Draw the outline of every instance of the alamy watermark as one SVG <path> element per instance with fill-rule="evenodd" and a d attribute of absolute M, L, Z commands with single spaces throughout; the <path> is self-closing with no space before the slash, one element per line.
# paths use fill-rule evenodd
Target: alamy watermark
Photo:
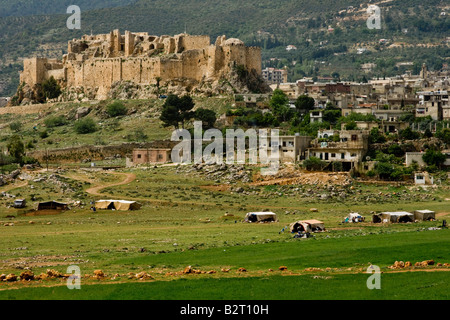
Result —
<path fill-rule="evenodd" d="M 381 8 L 375 5 L 370 5 L 367 10 L 367 13 L 370 15 L 367 21 L 367 27 L 372 30 L 373 29 L 381 29 Z"/>
<path fill-rule="evenodd" d="M 68 29 L 72 30 L 77 29 L 81 29 L 81 11 L 80 7 L 75 5 L 72 5 L 67 8 L 66 14 L 72 14 L 67 20 L 66 24 Z"/>
<path fill-rule="evenodd" d="M 67 273 L 72 275 L 68 276 L 67 283 L 66 283 L 69 290 L 77 289 L 81 289 L 81 271 L 79 267 L 75 265 L 72 265 L 67 268 Z"/>
<path fill-rule="evenodd" d="M 366 284 L 368 289 L 372 290 L 375 289 L 381 289 L 381 274 L 380 269 L 378 266 L 374 265 L 370 265 L 367 269 L 366 273 L 372 274 L 367 280 Z"/>
<path fill-rule="evenodd" d="M 270 136 L 267 129 L 249 129 L 245 132 L 241 129 L 227 129 L 224 137 L 222 131 L 215 129 L 208 129 L 203 134 L 202 123 L 201 121 L 194 122 L 194 138 L 187 129 L 180 129 L 173 131 L 171 141 L 182 141 L 172 149 L 171 157 L 173 163 L 182 164 L 199 164 L 203 163 L 210 164 L 254 164 L 269 165 L 261 169 L 261 175 L 273 175 L 278 172 L 280 160 L 280 143 L 279 130 L 275 129 L 270 131 Z M 213 141 L 204 148 L 202 143 Z"/>

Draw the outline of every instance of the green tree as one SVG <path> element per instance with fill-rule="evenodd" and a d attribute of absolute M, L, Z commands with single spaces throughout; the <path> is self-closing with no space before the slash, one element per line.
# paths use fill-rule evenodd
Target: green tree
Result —
<path fill-rule="evenodd" d="M 195 104 L 190 96 L 186 95 L 181 97 L 171 94 L 167 98 L 164 104 L 160 119 L 165 127 L 174 126 L 175 130 L 179 128 L 181 122 L 181 127 L 184 128 L 185 122 L 193 118 L 196 114 L 191 110 L 194 108 Z"/>
<path fill-rule="evenodd" d="M 439 168 L 442 167 L 443 164 L 446 160 L 446 155 L 439 151 L 438 150 L 428 149 L 424 154 L 422 157 L 424 162 L 428 165 L 431 166 L 435 166 Z"/>
<path fill-rule="evenodd" d="M 59 85 L 53 76 L 52 76 L 47 80 L 45 80 L 42 84 L 42 93 L 44 97 L 45 98 L 49 99 L 53 99 L 58 97 L 62 94 L 61 89 Z"/>
<path fill-rule="evenodd" d="M 384 134 L 380 132 L 381 131 L 377 128 L 372 128 L 369 134 L 369 144 L 378 143 L 382 143 L 386 142 L 386 138 Z"/>
<path fill-rule="evenodd" d="M 205 128 L 208 129 L 213 127 L 217 119 L 216 113 L 212 110 L 208 109 L 200 108 L 195 111 L 195 119 L 203 122 Z"/>
<path fill-rule="evenodd" d="M 25 147 L 19 135 L 13 135 L 9 140 L 7 145 L 7 149 L 9 153 L 17 162 L 21 162 L 23 157 L 25 153 Z"/>
<path fill-rule="evenodd" d="M 407 127 L 407 128 L 401 131 L 400 132 L 399 137 L 405 140 L 415 140 L 420 138 L 420 134 L 418 132 L 414 131 L 409 127 Z"/>
<path fill-rule="evenodd" d="M 303 110 L 309 111 L 314 109 L 315 103 L 315 99 L 306 95 L 302 95 L 298 97 L 295 103 L 295 106 L 298 111 Z"/>
<path fill-rule="evenodd" d="M 291 110 L 289 106 L 289 99 L 285 93 L 281 90 L 279 89 L 275 89 L 269 102 L 269 105 L 271 109 L 274 116 L 281 122 L 283 122 L 287 120 L 291 114 Z"/>
<path fill-rule="evenodd" d="M 445 128 L 437 132 L 435 136 L 439 139 L 441 140 L 448 145 L 450 144 L 450 130 L 449 128 Z"/>
<path fill-rule="evenodd" d="M 327 165 L 327 162 L 323 161 L 316 157 L 310 157 L 310 158 L 303 161 L 303 164 L 302 164 L 305 169 L 310 171 L 314 170 L 319 171 L 323 170 Z"/>
<path fill-rule="evenodd" d="M 347 123 L 345 127 L 345 130 L 356 130 L 357 128 L 357 123 L 355 121 L 351 121 Z"/>

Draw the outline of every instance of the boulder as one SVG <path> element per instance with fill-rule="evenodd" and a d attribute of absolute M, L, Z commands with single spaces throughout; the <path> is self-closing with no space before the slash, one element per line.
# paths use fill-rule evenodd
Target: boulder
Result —
<path fill-rule="evenodd" d="M 23 272 L 20 275 L 20 279 L 23 280 L 27 281 L 34 280 L 34 275 L 32 271 L 28 270 Z"/>

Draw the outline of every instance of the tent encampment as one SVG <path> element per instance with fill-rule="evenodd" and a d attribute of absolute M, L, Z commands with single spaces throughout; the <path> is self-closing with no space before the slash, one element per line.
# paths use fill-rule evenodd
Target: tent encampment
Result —
<path fill-rule="evenodd" d="M 414 214 L 407 212 L 381 212 L 383 213 L 374 214 L 373 217 L 373 223 L 399 223 L 414 222 Z"/>
<path fill-rule="evenodd" d="M 436 219 L 435 217 L 435 213 L 434 211 L 426 210 L 418 210 L 414 211 L 414 219 L 420 221 L 432 221 Z"/>
<path fill-rule="evenodd" d="M 246 222 L 274 222 L 278 221 L 277 215 L 275 213 L 271 212 L 249 212 L 251 213 L 247 213 L 244 220 Z"/>
<path fill-rule="evenodd" d="M 95 207 L 96 209 L 105 210 L 116 210 L 121 211 L 138 210 L 142 207 L 141 206 L 140 204 L 134 201 L 116 200 L 100 200 L 96 202 Z"/>
<path fill-rule="evenodd" d="M 66 210 L 68 209 L 68 205 L 65 203 L 61 203 L 54 201 L 49 201 L 47 202 L 42 202 L 38 204 L 38 206 L 37 210 Z"/>
<path fill-rule="evenodd" d="M 358 213 L 350 213 L 344 220 L 343 222 L 346 223 L 350 223 L 363 222 L 365 221 L 365 217 L 362 216 Z"/>
<path fill-rule="evenodd" d="M 302 220 L 304 221 L 299 221 L 295 222 L 290 225 L 290 233 L 303 232 L 309 233 L 314 232 L 320 232 L 325 230 L 325 227 L 323 222 L 316 220 Z"/>

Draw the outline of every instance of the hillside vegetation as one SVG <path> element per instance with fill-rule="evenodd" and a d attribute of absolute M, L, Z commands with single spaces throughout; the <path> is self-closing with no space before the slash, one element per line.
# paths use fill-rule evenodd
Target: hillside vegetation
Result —
<path fill-rule="evenodd" d="M 197 0 L 177 1 L 148 0 L 78 1 L 82 11 L 82 30 L 70 30 L 65 27 L 69 15 L 65 13 L 67 1 L 46 1 L 44 6 L 38 1 L 21 1 L 1 0 L 0 5 L 1 18 L 0 26 L 0 96 L 11 96 L 18 84 L 18 71 L 21 67 L 21 59 L 25 57 L 40 56 L 61 58 L 67 49 L 67 41 L 91 33 L 107 33 L 114 29 L 148 32 L 157 35 L 167 34 L 172 35 L 186 31 L 191 34 L 209 34 L 213 42 L 218 35 L 241 38 L 248 45 L 262 46 L 263 50 L 264 66 L 289 67 L 289 80 L 295 80 L 303 76 L 330 76 L 351 80 L 360 80 L 364 75 L 360 68 L 362 63 L 375 62 L 378 66 L 369 76 L 390 76 L 405 71 L 406 67 L 396 67 L 397 62 L 412 61 L 414 65 L 407 67 L 415 73 L 425 61 L 432 70 L 440 69 L 450 55 L 446 36 L 450 28 L 450 23 L 447 15 L 441 15 L 446 9 L 445 2 L 440 0 L 427 1 L 426 5 L 420 1 L 385 1 L 378 4 L 382 10 L 382 30 L 369 30 L 366 25 L 368 1 L 338 0 L 285 0 L 281 1 L 251 0 L 244 2 L 211 0 L 206 2 Z M 364 55 L 356 55 L 356 48 L 366 47 L 370 50 Z M 295 45 L 297 50 L 286 52 L 287 44 Z M 388 39 L 388 44 L 380 44 L 379 39 Z M 327 31 L 330 26 L 334 31 Z"/>

